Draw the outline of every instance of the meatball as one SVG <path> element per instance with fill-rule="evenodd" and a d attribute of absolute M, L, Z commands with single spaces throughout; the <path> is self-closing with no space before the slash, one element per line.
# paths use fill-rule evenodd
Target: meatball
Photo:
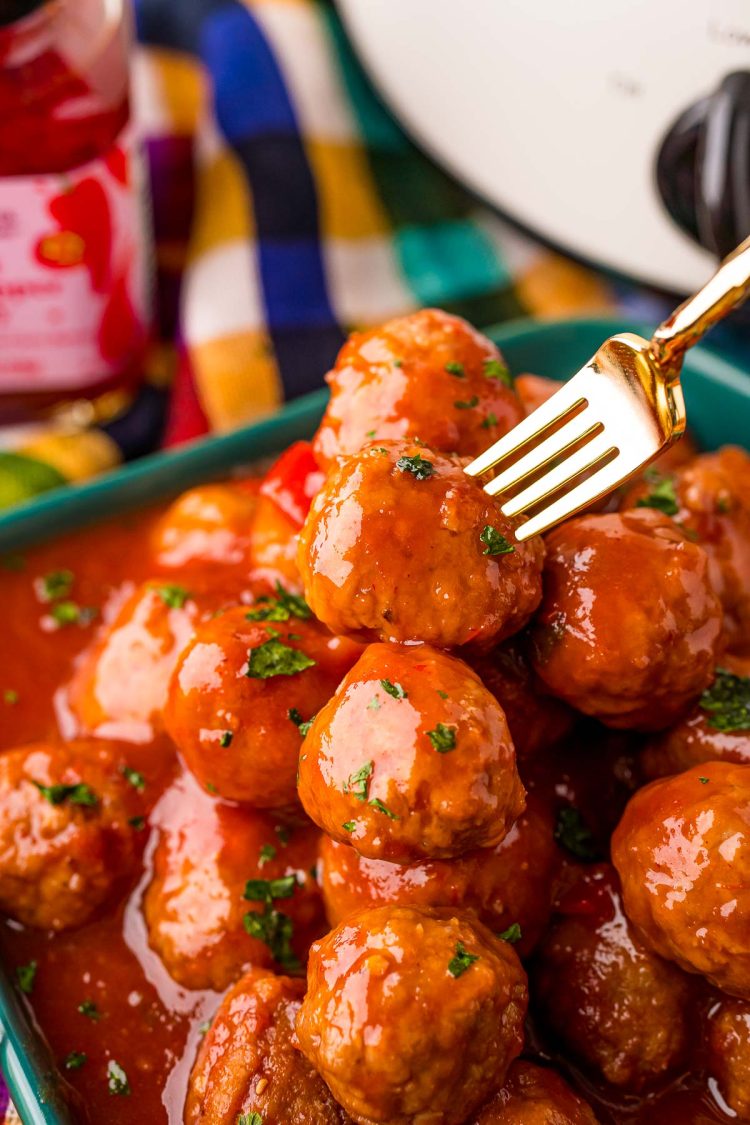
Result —
<path fill-rule="evenodd" d="M 524 1060 L 516 1060 L 511 1066 L 504 1086 L 490 1103 L 479 1113 L 472 1125 L 596 1125 L 596 1118 L 590 1106 L 569 1087 L 559 1074 L 547 1067 L 540 1067 Z"/>
<path fill-rule="evenodd" d="M 628 492 L 622 507 L 656 507 L 670 515 L 705 549 L 709 559 L 709 579 L 722 604 L 725 620 L 726 638 L 730 648 L 750 652 L 750 455 L 740 448 L 728 446 L 714 453 L 704 454 L 664 476 L 664 470 L 654 470 Z"/>
<path fill-rule="evenodd" d="M 649 743 L 640 758 L 643 775 L 650 779 L 683 771 L 697 764 L 712 761 L 728 761 L 750 766 L 750 676 L 734 673 L 728 669 L 743 663 L 726 656 L 722 662 L 730 667 L 718 669 L 713 685 L 704 692 L 699 701 L 686 718 Z"/>
<path fill-rule="evenodd" d="M 726 998 L 717 1002 L 709 1013 L 707 1025 L 708 1070 L 716 1081 L 723 1098 L 741 1120 L 750 1120 L 750 1003 Z"/>
<path fill-rule="evenodd" d="M 253 607 L 237 606 L 202 624 L 178 661 L 172 678 L 164 714 L 166 728 L 193 774 L 219 796 L 264 808 L 283 808 L 296 802 L 296 774 L 302 737 L 300 729 L 332 695 L 345 672 L 351 667 L 360 650 L 353 642 L 332 636 L 314 620 L 303 601 L 279 588 L 276 596 L 259 602 Z"/>
<path fill-rule="evenodd" d="M 707 555 L 700 547 L 688 540 L 669 518 L 656 511 L 641 511 L 579 517 L 553 530 L 547 540 L 543 603 L 531 630 L 533 666 L 550 691 L 580 710 L 615 728 L 660 729 L 675 721 L 711 682 L 721 627 L 721 609 L 708 581 Z"/>
<path fill-rule="evenodd" d="M 487 652 L 467 654 L 468 661 L 503 708 L 518 758 L 527 758 L 558 743 L 574 727 L 575 713 L 559 700 L 544 693 L 531 669 L 519 636 Z"/>
<path fill-rule="evenodd" d="M 301 1049 L 326 1082 L 336 1098 L 359 1125 L 386 1121 L 391 1125 L 406 1125 L 423 1120 L 435 1125 L 458 1125 L 502 1084 L 511 1061 L 521 1052 L 527 997 L 526 976 L 512 947 L 475 921 L 446 912 L 410 906 L 386 906 L 359 913 L 312 946 L 308 968 L 308 989 L 295 1023 Z"/>
<path fill-rule="evenodd" d="M 368 647 L 327 705 L 320 710 L 305 739 L 299 763 L 299 797 L 310 818 L 336 840 L 352 844 L 361 855 L 400 863 L 459 855 L 475 847 L 492 847 L 502 840 L 524 807 L 524 791 L 517 773 L 514 749 L 502 709 L 471 669 L 460 660 L 426 646 L 402 647 L 377 643 Z"/>
<path fill-rule="evenodd" d="M 187 988 L 224 990 L 251 964 L 295 969 L 304 960 L 310 941 L 324 929 L 322 905 L 314 874 L 319 834 L 310 827 L 289 827 L 264 813 L 217 801 L 202 792 L 187 774 L 164 793 L 151 818 L 158 830 L 158 841 L 153 858 L 153 876 L 144 898 L 143 909 L 150 943 L 176 981 Z"/>
<path fill-rule="evenodd" d="M 139 851 L 141 816 L 144 810 L 141 795 L 118 766 L 120 749 L 112 743 L 78 741 L 63 743 L 39 743 L 4 752 L 0 757 L 0 909 L 25 925 L 59 931 L 82 925 L 110 900 L 134 870 Z"/>
<path fill-rule="evenodd" d="M 681 1057 L 688 1039 L 687 1003 L 690 997 L 690 981 L 681 971 L 648 950 L 626 918 L 613 871 L 605 865 L 589 868 L 561 900 L 557 917 L 537 951 L 532 979 L 532 993 L 543 1023 L 563 1046 L 613 1085 L 639 1089 L 672 1068 Z"/>
<path fill-rule="evenodd" d="M 529 953 L 543 932 L 549 917 L 554 879 L 559 865 L 558 851 L 554 843 L 551 817 L 538 802 L 531 802 L 502 842 L 492 849 L 479 849 L 453 860 L 424 860 L 407 866 L 362 857 L 351 846 L 323 837 L 320 858 L 320 875 L 328 920 L 334 926 L 359 909 L 387 904 L 433 906 L 475 911 L 482 922 L 496 933 L 511 931 L 516 923 L 522 932 L 515 947 L 521 957 Z"/>
<path fill-rule="evenodd" d="M 180 576 L 200 574 L 206 567 L 248 567 L 251 528 L 257 504 L 258 481 L 247 481 L 203 485 L 189 490 L 175 500 L 160 519 L 153 530 L 151 543 L 156 564 L 163 569 L 178 571 Z"/>
<path fill-rule="evenodd" d="M 343 1125 L 350 1120 L 333 1098 L 324 1082 L 297 1048 L 295 1020 L 305 988 L 303 981 L 274 975 L 261 968 L 252 968 L 225 996 L 202 1043 L 190 1078 L 184 1114 L 185 1125 L 215 1125 L 254 1120 L 257 1114 L 265 1125 Z"/>
<path fill-rule="evenodd" d="M 381 327 L 366 332 L 353 334 L 340 352 L 333 370 L 326 376 L 332 395 L 313 444 L 319 463 L 329 465 L 335 458 L 358 453 L 369 440 L 420 439 L 436 450 L 475 457 L 520 422 L 524 412 L 512 388 L 509 371 L 495 345 L 460 318 L 433 308 L 392 320 Z"/>
<path fill-rule="evenodd" d="M 190 639 L 206 604 L 205 599 L 196 600 L 184 587 L 153 580 L 142 584 L 128 597 L 112 621 L 104 626 L 92 645 L 82 655 L 68 689 L 68 706 L 83 731 L 99 736 L 148 743 L 162 727 L 161 713 L 167 698 L 168 684 L 179 655 Z"/>
<path fill-rule="evenodd" d="M 677 775 L 655 781 L 634 793 L 612 838 L 612 858 L 620 876 L 626 913 L 649 945 L 659 954 L 674 961 L 689 972 L 703 974 L 720 989 L 742 998 L 750 998 L 750 837 L 748 833 L 748 810 L 750 806 L 750 766 L 710 761 Z"/>
<path fill-rule="evenodd" d="M 523 543 L 514 541 L 513 524 L 501 514 L 500 500 L 487 496 L 479 482 L 465 475 L 460 461 L 416 444 L 391 442 L 369 447 L 334 470 L 315 499 L 300 535 L 299 563 L 307 599 L 317 617 L 337 633 L 355 633 L 371 640 L 424 641 L 444 648 L 473 641 L 499 640 L 521 629 L 539 604 L 544 548 L 538 537 Z"/>
<path fill-rule="evenodd" d="M 557 380 L 528 373 L 525 373 L 517 376 L 514 382 L 515 389 L 524 411 L 525 416 L 531 413 L 550 399 L 564 384 Z"/>

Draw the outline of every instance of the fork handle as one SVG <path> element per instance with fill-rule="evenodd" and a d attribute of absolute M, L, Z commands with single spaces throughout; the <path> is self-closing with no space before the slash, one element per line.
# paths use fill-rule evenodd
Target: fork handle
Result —
<path fill-rule="evenodd" d="M 750 238 L 749 237 L 722 261 L 714 275 L 697 293 L 689 297 L 655 330 L 650 343 L 651 354 L 669 386 L 678 381 L 685 351 L 696 343 L 712 327 L 742 303 L 750 294 Z"/>

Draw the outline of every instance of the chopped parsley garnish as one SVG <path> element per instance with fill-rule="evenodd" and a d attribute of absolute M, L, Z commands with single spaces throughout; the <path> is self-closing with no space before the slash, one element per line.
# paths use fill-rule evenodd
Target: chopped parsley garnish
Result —
<path fill-rule="evenodd" d="M 403 360 L 399 358 L 392 360 L 392 365 L 397 368 L 402 368 L 403 366 Z"/>
<path fill-rule="evenodd" d="M 131 1094 L 131 1090 L 127 1076 L 122 1067 L 113 1059 L 110 1059 L 107 1066 L 108 1086 L 109 1093 L 113 1095 L 127 1096 Z"/>
<path fill-rule="evenodd" d="M 40 601 L 47 602 L 67 598 L 73 588 L 74 576 L 70 570 L 62 569 L 57 571 L 52 571 L 36 580 L 35 585 L 35 590 Z"/>
<path fill-rule="evenodd" d="M 137 831 L 142 831 L 145 827 L 146 821 L 144 816 L 134 816 L 128 819 L 128 824 Z"/>
<path fill-rule="evenodd" d="M 675 485 L 673 479 L 666 477 L 654 480 L 652 476 L 652 487 L 650 492 L 636 501 L 636 508 L 650 508 L 655 509 L 669 516 L 675 516 L 679 510 L 679 506 L 675 490 Z"/>
<path fill-rule="evenodd" d="M 167 584 L 156 587 L 157 592 L 163 602 L 168 608 L 175 609 L 182 609 L 191 596 L 189 591 L 183 587 L 177 584 Z"/>
<path fill-rule="evenodd" d="M 33 991 L 38 967 L 38 963 L 35 959 L 24 965 L 16 967 L 16 977 L 19 988 L 25 995 L 31 995 Z"/>
<path fill-rule="evenodd" d="M 392 820 L 399 820 L 400 818 L 385 806 L 385 804 L 378 798 L 371 798 L 368 803 L 377 810 Z"/>
<path fill-rule="evenodd" d="M 484 373 L 486 377 L 500 380 L 505 386 L 512 387 L 513 383 L 513 379 L 510 371 L 507 365 L 501 360 L 495 358 L 484 361 Z"/>
<path fill-rule="evenodd" d="M 254 1110 L 253 1112 L 245 1113 L 239 1116 L 237 1119 L 236 1125 L 264 1125 L 262 1116 Z"/>
<path fill-rule="evenodd" d="M 590 829 L 585 823 L 579 810 L 573 806 L 567 806 L 559 809 L 554 834 L 555 838 L 570 854 L 583 861 L 592 861 L 598 858 L 599 852 L 593 834 Z"/>
<path fill-rule="evenodd" d="M 522 932 L 520 924 L 516 922 L 512 924 L 504 931 L 498 935 L 500 939 L 505 941 L 510 944 L 516 944 L 522 937 Z"/>
<path fill-rule="evenodd" d="M 227 748 L 231 746 L 233 739 L 233 731 L 226 730 L 222 732 L 219 740 L 219 744 L 221 748 Z"/>
<path fill-rule="evenodd" d="M 437 693 L 442 700 L 446 700 L 449 698 L 448 693 L 442 690 L 438 689 L 437 688 Z"/>
<path fill-rule="evenodd" d="M 281 584 L 276 582 L 276 597 L 264 596 L 258 598 L 258 604 L 256 608 L 249 611 L 246 615 L 247 620 L 254 621 L 269 621 L 284 622 L 289 621 L 292 617 L 306 621 L 312 617 L 312 612 L 303 597 L 287 592 Z"/>
<path fill-rule="evenodd" d="M 290 708 L 287 713 L 288 717 L 298 729 L 303 737 L 307 735 L 313 723 L 316 716 L 314 714 L 309 720 L 304 720 L 300 712 L 295 708 Z"/>
<path fill-rule="evenodd" d="M 731 500 L 726 496 L 721 496 L 717 498 L 715 507 L 718 514 L 727 514 L 731 509 Z"/>
<path fill-rule="evenodd" d="M 216 787 L 213 783 L 207 781 L 205 784 L 205 787 L 208 792 L 213 795 L 217 795 L 218 791 Z"/>
<path fill-rule="evenodd" d="M 295 874 L 271 880 L 253 879 L 247 881 L 243 897 L 247 900 L 271 903 L 276 899 L 286 899 L 292 897 L 297 883 Z"/>
<path fill-rule="evenodd" d="M 498 419 L 494 412 L 489 412 L 482 422 L 481 424 L 481 428 L 489 429 L 494 426 L 498 425 Z"/>
<path fill-rule="evenodd" d="M 275 858 L 277 854 L 277 850 L 273 844 L 265 844 L 260 848 L 259 857 L 259 866 L 261 867 Z"/>
<path fill-rule="evenodd" d="M 35 786 L 47 801 L 54 806 L 68 802 L 72 804 L 87 807 L 95 807 L 98 802 L 98 797 L 86 783 L 78 783 L 69 785 L 61 784 L 46 786 L 34 781 Z"/>
<path fill-rule="evenodd" d="M 480 535 L 480 541 L 486 545 L 483 554 L 492 556 L 497 555 L 508 554 L 515 551 L 515 546 L 508 541 L 503 535 L 490 525 L 486 525 Z"/>
<path fill-rule="evenodd" d="M 708 712 L 707 724 L 714 729 L 725 732 L 750 730 L 750 677 L 737 676 L 724 669 L 717 669 L 715 682 L 700 696 L 699 705 L 702 710 Z"/>
<path fill-rule="evenodd" d="M 85 626 L 91 623 L 97 615 L 97 610 L 93 607 L 81 607 L 75 601 L 66 600 L 55 603 L 50 609 L 50 615 L 55 623 L 60 627 L 73 624 Z"/>
<path fill-rule="evenodd" d="M 402 700 L 408 698 L 408 695 L 400 683 L 394 683 L 387 679 L 381 679 L 380 684 L 385 691 L 394 698 L 398 700 Z"/>
<path fill-rule="evenodd" d="M 291 940 L 293 933 L 293 923 L 290 917 L 275 909 L 266 901 L 264 913 L 249 912 L 243 916 L 243 925 L 248 935 L 261 941 L 267 946 L 278 963 L 289 970 L 301 967 L 291 948 Z"/>
<path fill-rule="evenodd" d="M 81 1068 L 87 1062 L 87 1054 L 84 1052 L 71 1051 L 66 1057 L 64 1061 L 64 1068 L 67 1070 L 73 1070 Z"/>
<path fill-rule="evenodd" d="M 698 780 L 702 784 L 708 784 L 710 780 L 708 777 L 703 776 L 699 776 Z"/>
<path fill-rule="evenodd" d="M 376 435 L 376 430 L 372 429 L 374 430 L 367 431 L 365 435 L 368 438 L 374 438 Z"/>
<path fill-rule="evenodd" d="M 361 802 L 367 799 L 369 785 L 374 766 L 373 762 L 369 761 L 351 774 L 344 785 L 343 790 L 346 793 L 350 793 Z"/>
<path fill-rule="evenodd" d="M 18 703 L 19 699 L 19 693 L 14 689 L 5 689 L 3 696 L 4 702 L 9 705 L 14 705 Z"/>
<path fill-rule="evenodd" d="M 144 791 L 146 786 L 146 781 L 143 774 L 126 765 L 121 768 L 121 772 L 123 776 L 133 788 L 140 792 Z"/>
<path fill-rule="evenodd" d="M 314 666 L 317 662 L 303 652 L 284 644 L 276 638 L 272 638 L 259 646 L 248 651 L 248 666 L 246 675 L 250 678 L 264 679 L 279 676 L 292 676 Z"/>
<path fill-rule="evenodd" d="M 102 1018 L 97 1006 L 93 1001 L 87 999 L 77 1006 L 77 1010 L 80 1014 L 93 1021 L 98 1022 Z"/>
<path fill-rule="evenodd" d="M 342 825 L 343 830 L 349 833 L 353 831 L 356 825 L 356 822 L 352 820 L 345 822 Z"/>
<path fill-rule="evenodd" d="M 416 480 L 420 481 L 428 479 L 434 475 L 434 467 L 432 462 L 423 458 L 419 453 L 413 456 L 405 456 L 398 459 L 396 463 L 396 468 L 403 472 L 408 472 L 412 474 Z"/>
<path fill-rule="evenodd" d="M 459 977 L 470 968 L 473 963 L 479 960 L 479 956 L 469 953 L 465 948 L 462 942 L 457 942 L 456 944 L 454 957 L 450 960 L 447 967 L 450 974 L 455 978 Z"/>
<path fill-rule="evenodd" d="M 447 373 L 459 378 L 463 378 L 465 375 L 464 365 L 458 362 L 450 362 L 445 364 L 444 369 Z"/>
<path fill-rule="evenodd" d="M 447 753 L 455 749 L 456 745 L 456 728 L 445 724 L 439 721 L 433 730 L 428 731 L 427 735 L 431 742 L 434 749 L 440 753 Z"/>

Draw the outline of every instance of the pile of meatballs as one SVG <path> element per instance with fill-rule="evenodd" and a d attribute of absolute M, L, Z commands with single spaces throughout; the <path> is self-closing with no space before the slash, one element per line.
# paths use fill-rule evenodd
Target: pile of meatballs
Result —
<path fill-rule="evenodd" d="M 737 447 L 700 455 L 684 440 L 623 492 L 539 538 L 518 542 L 517 525 L 463 468 L 556 388 L 537 376 L 511 378 L 496 347 L 461 319 L 430 309 L 351 337 L 328 377 L 331 399 L 313 442 L 292 447 L 261 483 L 241 480 L 193 489 L 162 514 L 151 539 L 153 577 L 128 593 L 82 657 L 64 694 L 65 739 L 0 756 L 0 907 L 25 925 L 59 930 L 82 925 L 132 887 L 149 827 L 151 876 L 141 902 L 150 945 L 179 985 L 224 994 L 194 1062 L 184 1113 L 186 1125 L 487 1125 L 595 1123 L 602 1090 L 634 1097 L 667 1088 L 699 1062 L 726 1107 L 750 1121 L 750 457 Z M 121 770 L 130 746 L 157 747 L 167 779 L 155 804 Z M 43 790 L 80 785 L 96 791 L 98 803 L 49 802 Z"/>

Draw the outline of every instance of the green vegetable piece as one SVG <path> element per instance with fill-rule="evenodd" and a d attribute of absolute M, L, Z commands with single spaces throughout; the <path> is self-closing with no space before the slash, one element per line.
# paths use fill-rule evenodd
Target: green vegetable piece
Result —
<path fill-rule="evenodd" d="M 351 774 L 348 779 L 343 788 L 344 793 L 351 793 L 357 800 L 364 801 L 367 799 L 369 784 L 373 771 L 374 765 L 373 761 L 369 761 Z"/>
<path fill-rule="evenodd" d="M 516 922 L 512 924 L 504 931 L 498 935 L 500 939 L 512 944 L 517 943 L 522 937 L 522 932 L 520 924 Z"/>
<path fill-rule="evenodd" d="M 127 1096 L 131 1095 L 131 1090 L 127 1075 L 124 1070 L 114 1059 L 110 1059 L 107 1066 L 108 1086 L 110 1095 Z"/>
<path fill-rule="evenodd" d="M 378 798 L 371 798 L 368 803 L 377 810 L 392 820 L 399 820 L 400 818 L 385 806 L 385 804 Z"/>
<path fill-rule="evenodd" d="M 454 957 L 448 963 L 448 971 L 454 978 L 458 978 L 470 968 L 472 964 L 479 960 L 479 956 L 469 953 L 465 948 L 462 942 L 457 942 L 456 944 Z"/>
<path fill-rule="evenodd" d="M 120 769 L 123 776 L 133 788 L 140 792 L 144 792 L 146 785 L 146 780 L 142 774 L 129 766 L 125 765 Z"/>
<path fill-rule="evenodd" d="M 444 370 L 448 373 L 458 378 L 463 378 L 465 375 L 464 365 L 458 362 L 449 362 L 444 365 Z"/>
<path fill-rule="evenodd" d="M 33 960 L 25 965 L 17 966 L 15 971 L 18 985 L 20 989 L 24 994 L 29 995 L 33 993 L 38 966 L 37 960 Z"/>
<path fill-rule="evenodd" d="M 292 897 L 297 884 L 295 875 L 291 874 L 272 880 L 252 879 L 247 881 L 244 893 L 244 899 L 251 901 L 259 901 L 270 903 L 276 899 L 286 899 Z"/>
<path fill-rule="evenodd" d="M 98 802 L 98 797 L 86 783 L 79 783 L 68 785 L 60 784 L 46 786 L 34 781 L 35 786 L 49 803 L 55 806 L 68 802 L 72 804 L 87 807 L 95 807 Z"/>
<path fill-rule="evenodd" d="M 513 553 L 516 548 L 500 533 L 495 528 L 490 525 L 486 525 L 480 535 L 480 541 L 486 545 L 483 554 L 492 556 Z"/>
<path fill-rule="evenodd" d="M 264 913 L 249 912 L 243 916 L 243 925 L 248 934 L 266 944 L 275 960 L 286 969 L 298 969 L 301 965 L 291 949 L 291 941 L 293 934 L 293 922 L 289 917 L 266 903 Z"/>
<path fill-rule="evenodd" d="M 35 581 L 35 590 L 40 601 L 47 602 L 67 598 L 71 592 L 74 580 L 73 574 L 68 568 L 50 572 Z"/>
<path fill-rule="evenodd" d="M 291 594 L 277 581 L 276 586 L 276 597 L 259 597 L 257 607 L 246 614 L 246 618 L 251 621 L 275 621 L 282 622 L 289 621 L 292 617 L 306 621 L 312 617 L 312 612 L 302 596 Z"/>
<path fill-rule="evenodd" d="M 94 1022 L 98 1022 L 102 1017 L 97 1006 L 93 1001 L 87 999 L 77 1006 L 77 1011 L 84 1016 Z"/>
<path fill-rule="evenodd" d="M 588 862 L 596 860 L 599 856 L 599 851 L 593 834 L 584 821 L 579 810 L 573 806 L 567 806 L 559 809 L 554 835 L 556 840 L 571 854 L 581 860 Z"/>
<path fill-rule="evenodd" d="M 263 644 L 255 648 L 249 650 L 247 676 L 251 678 L 265 679 L 277 676 L 292 676 L 316 665 L 316 661 L 312 659 L 303 652 L 284 644 L 276 638 L 272 638 Z"/>
<path fill-rule="evenodd" d="M 182 609 L 191 596 L 188 590 L 181 586 L 176 584 L 165 584 L 156 587 L 157 592 L 161 599 L 168 608 L 175 609 Z"/>
<path fill-rule="evenodd" d="M 456 745 L 456 728 L 445 724 L 441 722 L 438 722 L 435 729 L 428 731 L 427 735 L 431 742 L 434 749 L 440 753 L 447 753 L 455 749 Z"/>
<path fill-rule="evenodd" d="M 459 400 L 454 402 L 454 406 L 456 409 L 465 410 L 471 409 L 475 407 L 479 404 L 479 397 L 475 395 L 468 400 L 464 401 Z"/>
<path fill-rule="evenodd" d="M 394 683 L 387 679 L 381 679 L 380 683 L 384 690 L 391 696 L 398 700 L 402 700 L 408 698 L 408 695 L 400 683 Z"/>
<path fill-rule="evenodd" d="M 419 453 L 413 456 L 405 456 L 398 459 L 396 463 L 396 468 L 403 472 L 407 472 L 412 474 L 416 480 L 420 481 L 428 479 L 434 475 L 434 467 L 432 462 L 423 458 Z"/>
<path fill-rule="evenodd" d="M 708 713 L 707 724 L 714 729 L 724 732 L 730 732 L 750 730 L 750 677 L 737 676 L 724 669 L 717 669 L 715 682 L 700 696 L 699 705 L 702 710 Z"/>
<path fill-rule="evenodd" d="M 263 844 L 260 850 L 259 857 L 259 866 L 263 866 L 275 858 L 277 854 L 277 850 L 273 844 Z"/>
<path fill-rule="evenodd" d="M 507 387 L 513 387 L 513 378 L 509 369 L 505 363 L 498 359 L 489 359 L 484 362 L 484 375 L 488 378 L 498 379 Z"/>
<path fill-rule="evenodd" d="M 636 507 L 656 509 L 669 516 L 675 516 L 679 510 L 679 506 L 675 490 L 675 484 L 673 479 L 669 477 L 663 477 L 655 482 L 650 492 L 636 501 Z"/>
<path fill-rule="evenodd" d="M 84 1052 L 71 1051 L 66 1057 L 64 1061 L 64 1068 L 67 1070 L 72 1070 L 79 1069 L 87 1062 L 87 1054 Z"/>

